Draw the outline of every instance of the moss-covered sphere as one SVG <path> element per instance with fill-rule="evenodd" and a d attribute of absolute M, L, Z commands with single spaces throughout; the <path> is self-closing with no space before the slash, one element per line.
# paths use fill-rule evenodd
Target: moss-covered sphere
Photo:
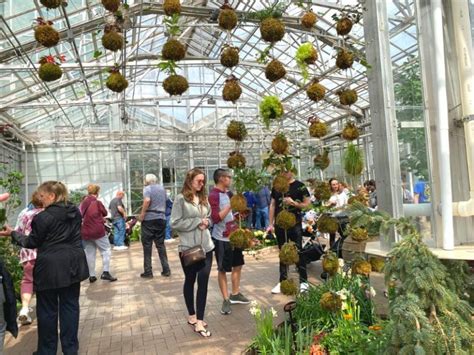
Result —
<path fill-rule="evenodd" d="M 359 227 L 352 227 L 354 228 L 350 228 L 349 233 L 351 237 L 354 241 L 361 242 L 365 241 L 369 238 L 367 229 Z"/>
<path fill-rule="evenodd" d="M 357 102 L 358 98 L 357 92 L 355 90 L 347 89 L 348 90 L 344 90 L 338 93 L 341 106 L 342 105 L 351 105 Z"/>
<path fill-rule="evenodd" d="M 62 76 L 63 72 L 60 66 L 56 64 L 50 63 L 45 63 L 40 65 L 39 70 L 39 75 L 40 79 L 47 82 L 51 82 L 60 79 Z"/>
<path fill-rule="evenodd" d="M 231 200 L 230 198 L 231 207 L 234 212 L 240 212 L 238 213 L 246 212 L 248 209 L 247 205 L 247 201 L 244 195 L 239 193 L 232 196 Z"/>
<path fill-rule="evenodd" d="M 320 138 L 324 137 L 328 132 L 328 127 L 326 123 L 319 121 L 318 121 L 311 123 L 311 124 L 309 128 L 309 133 L 311 137 Z"/>
<path fill-rule="evenodd" d="M 288 180 L 285 176 L 281 175 L 279 175 L 274 178 L 272 186 L 274 190 L 278 192 L 283 194 L 289 191 L 289 187 L 290 185 Z"/>
<path fill-rule="evenodd" d="M 346 124 L 341 134 L 342 138 L 346 140 L 350 141 L 354 140 L 358 138 L 360 134 L 359 130 L 355 124 L 351 122 L 350 122 Z"/>
<path fill-rule="evenodd" d="M 330 253 L 324 255 L 323 258 L 322 263 L 323 271 L 328 273 L 329 275 L 333 275 L 337 273 L 339 269 L 339 262 L 338 258 L 336 254 L 332 252 L 328 252 Z"/>
<path fill-rule="evenodd" d="M 169 39 L 164 45 L 162 49 L 162 57 L 164 60 L 168 60 L 177 61 L 181 60 L 185 57 L 186 53 L 186 49 L 184 45 L 179 41 L 175 39 Z"/>
<path fill-rule="evenodd" d="M 354 58 L 354 57 L 353 53 L 347 50 L 343 49 L 341 49 L 338 53 L 338 54 L 336 58 L 336 66 L 341 69 L 344 70 L 351 68 L 353 64 Z"/>
<path fill-rule="evenodd" d="M 377 272 L 382 272 L 385 266 L 385 261 L 383 258 L 379 257 L 371 256 L 373 257 L 369 257 L 369 261 L 371 265 L 372 269 L 372 271 Z"/>
<path fill-rule="evenodd" d="M 302 26 L 306 29 L 312 29 L 316 23 L 317 19 L 317 18 L 316 14 L 312 11 L 308 11 L 302 16 L 301 21 Z"/>
<path fill-rule="evenodd" d="M 327 292 L 323 294 L 322 295 L 320 301 L 320 306 L 324 309 L 331 312 L 336 312 L 340 310 L 341 310 L 342 305 L 342 301 L 339 295 L 336 294 L 331 292 Z"/>
<path fill-rule="evenodd" d="M 62 5 L 62 0 L 40 0 L 40 3 L 44 6 L 49 9 L 53 9 L 57 8 Z"/>
<path fill-rule="evenodd" d="M 172 96 L 177 95 L 181 95 L 188 89 L 189 85 L 187 80 L 185 77 L 178 75 L 170 75 L 169 77 L 165 79 L 163 83 L 163 87 L 166 92 Z"/>
<path fill-rule="evenodd" d="M 115 12 L 119 9 L 121 2 L 120 0 L 102 0 L 101 2 L 105 9 L 111 12 Z"/>
<path fill-rule="evenodd" d="M 226 46 L 223 50 L 220 57 L 220 61 L 223 66 L 229 68 L 231 68 L 239 64 L 239 52 L 238 48 L 234 47 Z"/>
<path fill-rule="evenodd" d="M 60 38 L 58 31 L 57 31 L 50 25 L 38 25 L 35 29 L 34 36 L 36 41 L 48 48 L 55 46 L 59 42 Z"/>
<path fill-rule="evenodd" d="M 106 86 L 111 90 L 118 93 L 123 92 L 128 86 L 128 82 L 125 78 L 121 73 L 111 73 L 106 82 Z"/>
<path fill-rule="evenodd" d="M 102 38 L 102 44 L 105 48 L 114 52 L 118 52 L 117 51 L 122 49 L 124 45 L 124 40 L 123 35 L 115 31 L 111 31 L 106 33 L 105 33 Z"/>
<path fill-rule="evenodd" d="M 282 78 L 286 75 L 286 70 L 281 62 L 275 59 L 270 62 L 267 65 L 265 69 L 265 76 L 270 82 L 274 82 Z"/>
<path fill-rule="evenodd" d="M 221 9 L 219 13 L 218 19 L 218 23 L 221 28 L 225 30 L 230 30 L 234 29 L 237 25 L 238 19 L 236 12 L 232 9 Z"/>
<path fill-rule="evenodd" d="M 352 266 L 351 268 L 352 274 L 357 275 L 369 276 L 372 270 L 372 266 L 371 265 L 368 261 L 361 259 L 357 259 L 352 262 Z"/>
<path fill-rule="evenodd" d="M 248 133 L 245 124 L 242 122 L 232 120 L 227 127 L 227 131 L 226 132 L 228 137 L 236 141 L 242 141 L 247 137 Z"/>
<path fill-rule="evenodd" d="M 280 283 L 281 293 L 287 296 L 293 296 L 297 294 L 298 292 L 298 287 L 295 282 L 295 281 L 291 279 L 286 279 L 288 280 L 284 280 Z"/>
<path fill-rule="evenodd" d="M 277 135 L 272 141 L 271 146 L 273 151 L 277 154 L 284 154 L 288 153 L 289 145 L 289 143 L 287 139 L 284 135 Z"/>
<path fill-rule="evenodd" d="M 167 16 L 171 16 L 175 14 L 180 14 L 181 10 L 181 5 L 179 0 L 164 0 L 163 7 L 164 11 Z"/>
<path fill-rule="evenodd" d="M 266 18 L 261 22 L 260 26 L 260 30 L 262 39 L 268 42 L 272 43 L 280 41 L 284 37 L 285 31 L 285 26 L 281 20 L 273 18 Z"/>
<path fill-rule="evenodd" d="M 339 226 L 338 221 L 336 218 L 326 215 L 322 215 L 318 220 L 317 224 L 318 230 L 322 233 L 336 233 Z"/>
<path fill-rule="evenodd" d="M 297 221 L 296 220 L 296 216 L 292 213 L 286 210 L 281 210 L 276 217 L 276 219 L 275 224 L 282 229 L 287 230 L 292 228 L 296 225 Z"/>
<path fill-rule="evenodd" d="M 223 88 L 222 94 L 224 101 L 231 101 L 234 103 L 239 99 L 242 93 L 242 90 L 237 80 L 227 80 Z"/>
<path fill-rule="evenodd" d="M 227 164 L 228 168 L 233 169 L 240 169 L 245 167 L 246 165 L 246 160 L 244 156 L 242 154 L 238 153 L 233 153 L 235 154 L 230 155 L 227 161 Z"/>
<path fill-rule="evenodd" d="M 229 235 L 229 241 L 234 248 L 240 249 L 244 250 L 249 248 L 250 246 L 251 239 L 253 238 L 253 233 L 247 230 L 243 229 L 238 229 L 234 231 Z"/>
<path fill-rule="evenodd" d="M 329 199 L 331 195 L 331 192 L 329 184 L 325 181 L 317 181 L 313 186 L 314 190 L 314 194 L 315 198 L 319 201 L 325 201 Z"/>
<path fill-rule="evenodd" d="M 309 99 L 315 102 L 317 102 L 321 100 L 325 97 L 326 92 L 326 88 L 324 86 L 317 82 L 313 82 L 313 83 L 309 85 L 306 91 L 307 95 Z"/>
<path fill-rule="evenodd" d="M 337 21 L 336 26 L 336 30 L 338 35 L 344 36 L 350 33 L 350 32 L 352 28 L 353 24 L 352 20 L 346 17 L 343 18 Z"/>
<path fill-rule="evenodd" d="M 299 255 L 298 250 L 295 243 L 291 241 L 284 244 L 283 245 L 280 250 L 279 255 L 280 262 L 285 265 L 290 265 L 297 264 L 299 261 Z"/>
<path fill-rule="evenodd" d="M 315 156 L 313 160 L 315 167 L 321 169 L 319 170 L 324 170 L 328 168 L 330 164 L 330 160 L 328 156 L 329 155 L 322 153 L 324 154 L 319 154 Z"/>

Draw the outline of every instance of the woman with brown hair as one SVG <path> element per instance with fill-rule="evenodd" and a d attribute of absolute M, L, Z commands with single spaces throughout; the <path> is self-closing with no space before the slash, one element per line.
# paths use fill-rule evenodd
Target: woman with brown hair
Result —
<path fill-rule="evenodd" d="M 171 227 L 180 236 L 180 243 L 178 247 L 180 254 L 180 259 L 185 276 L 185 280 L 183 288 L 184 297 L 189 316 L 188 323 L 194 327 L 194 331 L 198 333 L 203 337 L 211 337 L 211 332 L 206 329 L 207 325 L 204 321 L 204 316 L 207 298 L 207 294 L 208 282 L 212 264 L 212 251 L 214 247 L 208 228 L 210 215 L 211 211 L 206 192 L 206 178 L 204 172 L 198 168 L 194 168 L 187 173 L 181 194 L 177 195 L 174 202 L 171 214 Z M 183 252 L 196 246 L 201 245 L 206 255 L 205 259 L 194 264 L 186 266 L 183 260 Z M 196 309 L 194 299 L 194 285 L 197 279 Z"/>
<path fill-rule="evenodd" d="M 28 236 L 12 230 L 10 226 L 5 226 L 0 236 L 11 236 L 13 241 L 20 246 L 32 249 L 37 247 L 37 256 L 34 271 L 34 284 L 37 301 L 38 333 L 38 341 L 37 354 L 56 354 L 58 342 L 58 316 L 59 320 L 62 353 L 67 354 L 77 354 L 79 347 L 78 335 L 80 282 L 88 278 L 88 270 L 85 253 L 81 245 L 81 236 L 80 232 L 82 219 L 78 208 L 67 200 L 68 196 L 67 188 L 63 183 L 56 181 L 48 181 L 39 186 L 38 191 L 44 210 L 34 217 L 32 223 L 32 231 Z"/>

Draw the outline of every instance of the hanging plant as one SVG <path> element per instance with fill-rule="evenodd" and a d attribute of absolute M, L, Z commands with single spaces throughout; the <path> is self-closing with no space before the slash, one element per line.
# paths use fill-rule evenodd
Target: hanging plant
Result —
<path fill-rule="evenodd" d="M 292 241 L 284 243 L 279 253 L 279 258 L 281 263 L 285 265 L 289 265 L 298 264 L 299 260 L 299 253 L 295 243 Z M 293 224 L 293 226 L 296 225 L 296 220 L 295 215 L 287 211 L 283 210 L 279 213 L 279 215 L 284 212 L 285 215 L 290 214 L 294 217 L 287 216 L 283 217 L 284 215 L 280 218 L 291 220 L 288 224 L 286 220 L 284 224 L 287 225 Z M 280 227 L 284 229 L 290 229 L 286 228 Z M 278 215 L 277 218 L 278 220 Z"/>
<path fill-rule="evenodd" d="M 177 14 L 179 15 L 181 11 L 181 5 L 179 0 L 164 0 L 163 7 L 164 11 L 167 16 L 171 16 Z"/>
<path fill-rule="evenodd" d="M 316 181 L 313 185 L 315 198 L 319 201 L 325 201 L 329 200 L 331 196 L 331 192 L 329 184 L 325 181 Z"/>
<path fill-rule="evenodd" d="M 222 6 L 221 7 L 219 12 L 218 21 L 219 26 L 224 30 L 225 30 L 229 31 L 233 29 L 237 26 L 238 18 L 236 13 L 234 9 L 229 5 L 227 0 L 226 0 Z"/>
<path fill-rule="evenodd" d="M 244 123 L 238 121 L 232 120 L 227 127 L 227 136 L 231 139 L 241 142 L 242 141 L 247 137 L 248 133 Z"/>
<path fill-rule="evenodd" d="M 305 12 L 302 17 L 301 19 L 301 23 L 304 28 L 310 30 L 314 27 L 317 21 L 317 17 L 315 13 L 311 10 Z"/>
<path fill-rule="evenodd" d="M 185 47 L 179 40 L 175 39 L 169 39 L 164 45 L 162 49 L 162 58 L 165 60 L 170 60 L 177 61 L 181 60 L 185 57 L 186 53 L 186 49 Z"/>
<path fill-rule="evenodd" d="M 372 268 L 372 271 L 377 272 L 382 272 L 384 268 L 385 264 L 385 262 L 384 258 L 372 256 L 368 258 Z"/>
<path fill-rule="evenodd" d="M 368 232 L 366 228 L 358 227 L 350 227 L 348 231 L 352 239 L 357 242 L 362 242 L 368 240 L 369 236 L 368 237 Z"/>
<path fill-rule="evenodd" d="M 110 74 L 106 82 L 106 86 L 112 91 L 119 93 L 123 92 L 128 86 L 128 82 L 124 76 L 120 73 L 118 64 L 108 70 Z"/>
<path fill-rule="evenodd" d="M 342 131 L 341 135 L 343 139 L 350 141 L 354 140 L 358 138 L 360 134 L 359 130 L 355 124 L 355 123 L 350 121 L 346 123 L 344 128 Z"/>
<path fill-rule="evenodd" d="M 221 53 L 220 60 L 221 63 L 224 67 L 231 68 L 235 66 L 239 63 L 239 50 L 237 47 L 233 47 L 225 44 Z"/>
<path fill-rule="evenodd" d="M 274 43 L 279 41 L 283 39 L 285 32 L 285 26 L 281 20 L 273 17 L 268 17 L 263 20 L 260 25 L 260 31 L 262 39 L 267 42 Z"/>
<path fill-rule="evenodd" d="M 317 79 L 314 79 L 311 84 L 307 87 L 306 91 L 307 97 L 311 100 L 315 102 L 319 102 L 320 100 L 324 99 L 326 93 L 326 89 L 322 84 L 321 85 Z"/>
<path fill-rule="evenodd" d="M 233 75 L 230 75 L 226 80 L 222 93 L 223 99 L 226 101 L 231 101 L 234 103 L 239 99 L 242 93 L 242 90 L 239 84 L 239 82 L 237 78 Z"/>
<path fill-rule="evenodd" d="M 286 75 L 286 71 L 282 63 L 276 59 L 275 59 L 268 63 L 265 69 L 265 76 L 270 82 L 274 82 L 282 78 Z"/>
<path fill-rule="evenodd" d="M 280 282 L 280 288 L 283 295 L 289 296 L 293 296 L 297 294 L 298 292 L 298 287 L 293 279 L 287 279 Z"/>
<path fill-rule="evenodd" d="M 275 96 L 264 96 L 262 100 L 259 105 L 260 116 L 261 116 L 266 127 L 269 128 L 270 122 L 272 120 L 278 119 L 284 114 L 283 106 L 281 103 L 279 98 Z"/>
<path fill-rule="evenodd" d="M 274 139 L 272 141 L 271 146 L 273 151 L 277 154 L 287 154 L 289 149 L 289 143 L 287 139 L 283 133 L 278 133 Z"/>
<path fill-rule="evenodd" d="M 106 10 L 110 11 L 111 12 L 116 12 L 119 8 L 121 4 L 121 1 L 119 0 L 101 0 L 102 4 Z"/>
<path fill-rule="evenodd" d="M 352 266 L 351 268 L 352 274 L 356 275 L 369 276 L 372 270 L 371 264 L 367 261 L 366 260 L 361 258 L 356 259 L 352 261 Z"/>
<path fill-rule="evenodd" d="M 290 185 L 288 180 L 285 176 L 281 175 L 277 175 L 274 179 L 272 184 L 272 188 L 276 191 L 282 194 L 288 193 Z"/>
<path fill-rule="evenodd" d="M 342 307 L 342 301 L 341 297 L 337 294 L 329 291 L 322 294 L 319 302 L 322 309 L 327 310 L 325 311 L 335 312 L 340 311 Z"/>
<path fill-rule="evenodd" d="M 359 2 L 354 6 L 345 6 L 342 10 L 340 14 L 333 14 L 332 17 L 336 22 L 336 30 L 338 35 L 343 36 L 348 35 L 351 31 L 354 24 L 359 22 L 362 18 L 363 4 Z"/>
<path fill-rule="evenodd" d="M 359 176 L 362 172 L 364 167 L 364 163 L 363 152 L 353 144 L 351 142 L 348 146 L 343 158 L 344 168 L 345 172 L 352 176 Z"/>
<path fill-rule="evenodd" d="M 38 72 L 40 79 L 46 82 L 51 82 L 60 79 L 62 76 L 63 72 L 60 66 L 61 63 L 65 62 L 65 55 L 61 55 L 53 56 L 51 55 L 41 57 L 39 62 L 40 66 Z"/>
<path fill-rule="evenodd" d="M 252 232 L 249 230 L 240 228 L 230 233 L 229 237 L 229 241 L 233 248 L 241 249 L 244 250 L 249 248 L 251 244 L 251 242 L 254 236 Z"/>
<path fill-rule="evenodd" d="M 349 106 L 353 104 L 358 101 L 358 96 L 356 91 L 351 89 L 345 89 L 340 91 L 336 94 L 339 96 L 339 100 L 341 105 L 347 105 Z"/>
<path fill-rule="evenodd" d="M 351 68 L 353 64 L 354 58 L 354 57 L 353 53 L 345 49 L 341 49 L 340 51 L 339 49 L 336 59 L 336 66 L 340 69 L 345 70 Z"/>
<path fill-rule="evenodd" d="M 317 138 L 321 138 L 327 135 L 328 133 L 328 127 L 326 123 L 321 121 L 316 117 L 313 116 L 308 120 L 310 124 L 309 129 L 309 135 L 312 137 Z"/>
<path fill-rule="evenodd" d="M 353 26 L 353 21 L 348 17 L 344 17 L 340 19 L 339 19 L 336 24 L 336 28 L 337 34 L 341 36 L 345 36 L 349 34 Z"/>
<path fill-rule="evenodd" d="M 104 34 L 102 38 L 102 44 L 105 48 L 114 52 L 118 52 L 117 51 L 122 49 L 124 45 L 124 40 L 123 35 L 118 31 L 120 30 L 118 26 L 114 25 L 106 25 L 104 30 Z"/>
<path fill-rule="evenodd" d="M 323 171 L 324 170 L 328 168 L 330 164 L 329 154 L 329 150 L 325 148 L 322 154 L 321 153 L 315 156 L 313 160 L 315 167 L 318 168 Z"/>
<path fill-rule="evenodd" d="M 37 24 L 34 30 L 34 34 L 35 40 L 47 48 L 53 47 L 58 43 L 60 39 L 59 32 L 54 29 L 52 21 L 46 21 L 41 16 L 36 19 Z"/>
<path fill-rule="evenodd" d="M 339 268 L 339 261 L 337 255 L 333 252 L 330 251 L 324 255 L 322 261 L 322 265 L 323 271 L 328 273 L 330 275 L 334 275 L 338 272 Z"/>
<path fill-rule="evenodd" d="M 229 159 L 228 157 L 227 164 L 228 168 L 233 169 L 240 169 L 245 168 L 246 164 L 246 158 L 240 153 L 236 151 L 229 153 Z"/>
<path fill-rule="evenodd" d="M 189 87 L 189 85 L 187 79 L 181 75 L 173 74 L 166 78 L 163 82 L 163 87 L 166 92 L 171 96 L 178 96 L 183 94 Z"/>
<path fill-rule="evenodd" d="M 337 219 L 328 215 L 323 215 L 318 219 L 317 224 L 318 230 L 322 233 L 336 233 L 339 227 L 339 224 Z"/>
<path fill-rule="evenodd" d="M 296 224 L 297 223 L 296 218 L 294 214 L 284 209 L 280 211 L 276 217 L 275 224 L 280 228 L 286 230 L 293 228 Z"/>
<path fill-rule="evenodd" d="M 44 6 L 49 9 L 55 9 L 62 5 L 62 0 L 40 0 L 40 3 Z"/>
<path fill-rule="evenodd" d="M 312 44 L 313 43 L 307 42 L 298 47 L 295 58 L 298 66 L 300 69 L 305 82 L 309 76 L 308 65 L 315 63 L 318 57 L 318 53 Z"/>

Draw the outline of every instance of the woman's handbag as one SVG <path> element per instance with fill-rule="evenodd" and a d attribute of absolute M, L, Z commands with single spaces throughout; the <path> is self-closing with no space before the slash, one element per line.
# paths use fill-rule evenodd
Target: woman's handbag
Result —
<path fill-rule="evenodd" d="M 202 246 L 203 235 L 203 231 L 201 231 L 201 243 L 196 245 L 193 247 L 182 252 L 181 253 L 181 257 L 183 264 L 185 267 L 193 265 L 206 259 L 206 254 Z M 201 214 L 202 212 L 202 205 L 201 207 Z"/>

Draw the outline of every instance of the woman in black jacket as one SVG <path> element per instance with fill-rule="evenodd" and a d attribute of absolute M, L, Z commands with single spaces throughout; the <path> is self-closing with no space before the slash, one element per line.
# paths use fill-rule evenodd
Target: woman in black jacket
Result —
<path fill-rule="evenodd" d="M 67 201 L 67 188 L 62 182 L 49 181 L 39 185 L 38 192 L 45 209 L 33 218 L 32 225 L 32 232 L 27 236 L 14 231 L 8 225 L 0 232 L 0 236 L 11 236 L 14 243 L 26 248 L 37 248 L 37 259 L 34 271 L 34 284 L 37 300 L 38 336 L 38 343 L 37 354 L 56 354 L 58 339 L 58 313 L 59 319 L 62 353 L 67 354 L 77 354 L 79 346 L 78 338 L 80 282 L 88 278 L 88 270 L 85 254 L 81 246 L 81 215 L 77 207 Z"/>

